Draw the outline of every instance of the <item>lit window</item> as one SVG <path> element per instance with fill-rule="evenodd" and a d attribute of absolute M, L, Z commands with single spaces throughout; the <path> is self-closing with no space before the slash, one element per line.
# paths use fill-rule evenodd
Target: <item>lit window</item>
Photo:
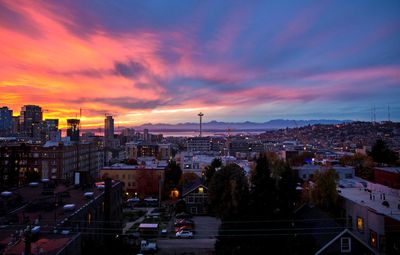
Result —
<path fill-rule="evenodd" d="M 351 238 L 347 237 L 342 237 L 341 240 L 341 252 L 351 252 Z"/>
<path fill-rule="evenodd" d="M 359 232 L 363 232 L 364 230 L 364 222 L 362 217 L 357 217 L 357 229 Z"/>
<path fill-rule="evenodd" d="M 203 193 L 204 192 L 204 188 L 203 187 L 199 187 L 198 191 L 199 193 Z"/>
<path fill-rule="evenodd" d="M 375 231 L 371 230 L 370 231 L 370 243 L 371 247 L 376 248 L 377 246 L 377 233 Z"/>

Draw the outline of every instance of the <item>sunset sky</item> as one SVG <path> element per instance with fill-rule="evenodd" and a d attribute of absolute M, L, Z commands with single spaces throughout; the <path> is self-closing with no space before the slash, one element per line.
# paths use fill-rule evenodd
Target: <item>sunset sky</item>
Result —
<path fill-rule="evenodd" d="M 116 114 L 116 124 L 126 126 L 147 123 L 172 123 L 197 121 L 197 112 L 205 112 L 205 121 L 251 121 L 262 122 L 277 118 L 304 119 L 339 119 L 370 120 L 371 106 L 375 105 L 377 120 L 386 120 L 388 104 L 391 108 L 391 119 L 400 121 L 400 1 L 186 1 L 119 1 L 32 1 L 0 0 L 0 106 L 9 106 L 17 115 L 24 104 L 36 104 L 43 107 L 47 118 L 62 118 L 75 117 L 81 107 L 84 127 L 103 125 L 104 113 Z"/>

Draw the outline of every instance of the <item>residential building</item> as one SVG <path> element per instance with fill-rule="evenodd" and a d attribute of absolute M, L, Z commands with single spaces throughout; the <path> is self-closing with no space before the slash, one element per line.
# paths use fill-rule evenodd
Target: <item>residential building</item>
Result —
<path fill-rule="evenodd" d="M 187 139 L 187 151 L 192 152 L 209 152 L 211 149 L 211 144 L 212 146 L 211 139 L 208 137 L 194 137 Z"/>
<path fill-rule="evenodd" d="M 357 255 L 359 254 L 372 255 L 379 254 L 373 250 L 364 242 L 353 233 L 347 229 L 345 229 L 339 234 L 315 253 L 316 255 L 333 254 L 352 254 Z"/>
<path fill-rule="evenodd" d="M 303 180 L 306 181 L 313 179 L 315 172 L 320 172 L 325 171 L 329 169 L 331 169 L 335 170 L 338 175 L 339 180 L 340 179 L 351 179 L 355 176 L 355 172 L 353 167 L 348 166 L 344 167 L 340 166 L 336 166 L 326 167 L 328 166 L 314 165 L 309 164 L 298 167 L 294 167 L 294 169 L 297 173 L 298 174 L 298 178 Z"/>
<path fill-rule="evenodd" d="M 396 189 L 400 189 L 400 167 L 375 167 L 374 170 L 374 182 L 377 183 Z"/>
<path fill-rule="evenodd" d="M 203 215 L 208 213 L 208 188 L 202 183 L 202 179 L 200 178 L 195 181 L 183 187 L 182 194 L 182 198 L 185 202 L 186 203 L 187 211 L 194 215 Z"/>
<path fill-rule="evenodd" d="M 77 144 L 54 142 L 49 141 L 43 146 L 23 144 L 7 145 L 0 146 L 0 174 L 4 177 L 0 179 L 0 187 L 6 188 L 25 184 L 27 180 L 27 173 L 34 173 L 41 178 L 50 179 L 59 179 L 73 181 L 75 171 L 80 173 L 81 183 L 93 183 L 97 177 L 99 169 L 103 167 L 103 155 L 96 145 L 91 143 L 77 143 Z"/>
<path fill-rule="evenodd" d="M 57 255 L 78 254 L 92 254 L 99 247 L 109 245 L 111 235 L 117 235 L 122 233 L 122 184 L 118 182 L 112 183 L 110 179 L 97 188 L 93 186 L 88 188 L 65 185 L 59 182 L 51 181 L 35 182 L 23 187 L 4 193 L 0 197 L 0 212 L 1 220 L 8 223 L 5 226 L 2 222 L 2 231 L 0 231 L 0 253 L 9 255 L 20 254 L 24 252 L 26 244 L 22 234 L 28 226 L 33 227 L 32 234 L 39 233 L 37 237 L 31 239 L 31 243 L 27 245 L 32 254 L 38 254 L 41 247 L 41 254 Z"/>
<path fill-rule="evenodd" d="M 339 192 L 340 201 L 346 215 L 348 228 L 352 230 L 355 235 L 370 246 L 376 252 L 382 254 L 400 254 L 400 190 L 392 189 L 382 185 L 369 182 L 360 179 L 359 185 L 341 185 Z"/>
<path fill-rule="evenodd" d="M 103 178 L 107 177 L 120 181 L 123 185 L 123 189 L 126 194 L 127 192 L 129 197 L 136 196 L 143 198 L 148 197 L 154 197 L 158 198 L 162 189 L 163 182 L 164 180 L 165 166 L 157 166 L 157 164 L 151 165 L 133 165 L 119 164 L 115 164 L 108 167 L 103 167 L 100 171 L 100 177 Z"/>

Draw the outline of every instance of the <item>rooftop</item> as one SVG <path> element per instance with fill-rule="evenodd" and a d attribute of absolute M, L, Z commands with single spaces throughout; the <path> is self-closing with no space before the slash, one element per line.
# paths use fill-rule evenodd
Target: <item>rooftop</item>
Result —
<path fill-rule="evenodd" d="M 31 248 L 32 254 L 45 254 L 52 255 L 58 254 L 58 252 L 70 242 L 79 236 L 79 234 L 72 235 L 52 234 L 46 234 L 46 236 L 41 238 L 37 242 L 32 242 Z M 24 241 L 20 241 L 12 246 L 7 247 L 3 252 L 4 255 L 21 255 L 24 251 L 25 245 Z M 38 252 L 42 251 L 43 253 Z"/>
<path fill-rule="evenodd" d="M 152 163 L 150 164 L 146 163 L 146 165 L 130 165 L 122 163 L 113 164 L 112 166 L 104 167 L 101 169 L 106 170 L 141 170 L 145 169 L 154 170 L 164 170 L 166 164 L 164 164 L 160 162 L 161 163 Z"/>
<path fill-rule="evenodd" d="M 356 203 L 363 206 L 367 207 L 371 210 L 381 214 L 385 215 L 394 219 L 400 222 L 400 208 L 398 207 L 400 203 L 400 190 L 391 189 L 382 185 L 367 182 L 367 188 L 361 187 L 357 187 L 339 188 L 340 192 L 339 195 Z M 383 201 L 388 201 L 389 206 L 382 205 Z M 385 199 L 382 198 L 384 193 Z M 375 197 L 375 199 L 372 198 Z"/>
<path fill-rule="evenodd" d="M 376 169 L 388 172 L 400 174 L 400 167 L 375 167 L 375 169 Z"/>

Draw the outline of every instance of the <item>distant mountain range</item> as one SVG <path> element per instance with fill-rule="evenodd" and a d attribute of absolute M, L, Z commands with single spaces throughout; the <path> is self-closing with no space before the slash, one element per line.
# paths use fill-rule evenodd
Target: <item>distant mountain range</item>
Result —
<path fill-rule="evenodd" d="M 318 124 L 339 124 L 353 122 L 350 120 L 331 120 L 327 119 L 311 120 L 295 120 L 279 119 L 276 119 L 261 123 L 253 122 L 245 121 L 247 122 L 220 122 L 216 121 L 206 122 L 202 124 L 203 131 L 225 131 L 228 129 L 240 131 L 248 131 L 252 130 L 256 131 L 286 128 L 292 128 Z M 199 123 L 191 123 L 187 122 L 187 123 L 170 124 L 160 123 L 155 124 L 149 123 L 133 127 L 137 130 L 149 129 L 151 131 L 193 131 L 199 129 Z M 120 130 L 124 127 L 119 127 Z"/>

